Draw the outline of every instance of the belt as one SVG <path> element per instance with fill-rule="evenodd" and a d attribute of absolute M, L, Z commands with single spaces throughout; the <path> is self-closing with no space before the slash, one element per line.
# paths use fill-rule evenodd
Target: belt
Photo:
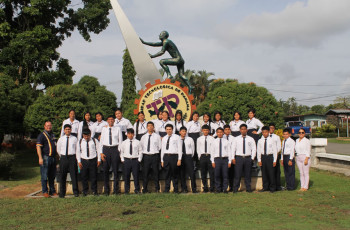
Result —
<path fill-rule="evenodd" d="M 76 157 L 76 154 L 72 154 L 74 155 L 67 155 L 69 156 L 63 155 L 61 155 L 61 159 L 63 157 L 69 158 L 74 157 Z"/>
<path fill-rule="evenodd" d="M 130 158 L 124 157 L 125 160 L 138 160 L 138 158 Z"/>
<path fill-rule="evenodd" d="M 234 157 L 238 158 L 236 157 L 241 158 L 251 158 L 251 155 L 242 156 L 238 155 Z"/>
<path fill-rule="evenodd" d="M 87 159 L 81 158 L 82 160 L 89 161 L 97 160 L 97 157 L 91 159 Z"/>
<path fill-rule="evenodd" d="M 154 155 L 158 155 L 160 153 L 143 153 L 143 155 L 153 156 Z"/>
<path fill-rule="evenodd" d="M 224 159 L 225 160 L 229 158 L 227 157 L 216 157 L 213 159 L 218 159 L 216 158 L 220 159 Z"/>
<path fill-rule="evenodd" d="M 205 154 L 201 154 L 201 156 L 209 156 L 211 155 L 207 153 Z"/>
<path fill-rule="evenodd" d="M 164 156 L 178 156 L 178 154 L 173 154 L 165 153 Z"/>
<path fill-rule="evenodd" d="M 105 145 L 102 147 L 110 149 L 113 148 L 117 148 L 118 146 L 119 145 L 111 146 L 105 146 Z"/>

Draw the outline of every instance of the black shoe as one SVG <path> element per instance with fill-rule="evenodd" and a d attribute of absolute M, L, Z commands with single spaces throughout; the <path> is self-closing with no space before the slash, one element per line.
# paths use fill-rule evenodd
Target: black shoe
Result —
<path fill-rule="evenodd" d="M 233 192 L 233 188 L 231 188 L 230 187 L 229 192 Z"/>
<path fill-rule="evenodd" d="M 94 197 L 95 196 L 98 196 L 98 193 L 97 192 L 93 192 Z"/>
<path fill-rule="evenodd" d="M 109 196 L 109 192 L 105 192 L 103 193 L 105 196 Z"/>
<path fill-rule="evenodd" d="M 129 192 L 128 191 L 123 194 L 128 195 L 129 195 Z"/>
<path fill-rule="evenodd" d="M 270 193 L 275 193 L 277 191 L 273 190 L 270 190 Z"/>
<path fill-rule="evenodd" d="M 133 192 L 136 194 L 140 194 L 141 193 L 137 190 Z"/>
<path fill-rule="evenodd" d="M 262 189 L 260 190 L 257 191 L 259 192 L 266 192 L 266 190 Z"/>
<path fill-rule="evenodd" d="M 148 193 L 148 190 L 143 189 L 142 192 L 144 194 Z"/>
<path fill-rule="evenodd" d="M 77 194 L 74 194 L 74 197 L 79 197 L 79 194 L 75 193 Z"/>
<path fill-rule="evenodd" d="M 188 190 L 186 189 L 181 191 L 183 192 L 181 193 L 188 193 Z"/>
<path fill-rule="evenodd" d="M 237 191 L 239 190 L 234 190 L 233 192 L 234 194 L 239 192 Z"/>
<path fill-rule="evenodd" d="M 252 193 L 252 190 L 251 189 L 247 189 L 246 192 L 251 193 Z"/>
<path fill-rule="evenodd" d="M 82 193 L 82 196 L 85 197 L 87 196 L 87 193 Z"/>
<path fill-rule="evenodd" d="M 228 191 L 226 190 L 222 192 L 225 194 L 228 194 Z"/>
<path fill-rule="evenodd" d="M 169 190 L 166 190 L 162 193 L 169 193 Z"/>
<path fill-rule="evenodd" d="M 197 190 L 193 190 L 192 193 L 194 194 L 198 193 Z"/>
<path fill-rule="evenodd" d="M 65 198 L 65 196 L 61 196 L 60 194 L 59 198 Z"/>
<path fill-rule="evenodd" d="M 155 193 L 161 193 L 160 190 L 156 190 Z"/>
<path fill-rule="evenodd" d="M 279 186 L 281 187 L 277 187 L 276 190 L 276 191 L 280 191 L 284 190 L 283 187 Z"/>
<path fill-rule="evenodd" d="M 209 191 L 208 188 L 203 188 L 203 192 L 206 193 Z"/>

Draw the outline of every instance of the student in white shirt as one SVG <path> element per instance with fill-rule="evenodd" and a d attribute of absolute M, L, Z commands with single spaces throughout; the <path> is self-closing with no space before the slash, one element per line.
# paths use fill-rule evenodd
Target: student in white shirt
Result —
<path fill-rule="evenodd" d="M 178 180 L 180 172 L 181 161 L 182 157 L 182 147 L 179 136 L 173 133 L 174 129 L 172 124 L 167 124 L 165 128 L 167 135 L 163 137 L 162 141 L 161 156 L 161 164 L 164 169 L 165 173 L 165 188 L 164 192 L 167 193 L 170 191 L 170 183 L 172 179 L 174 189 L 174 193 L 179 193 L 178 186 Z"/>
<path fill-rule="evenodd" d="M 254 138 L 255 142 L 257 143 L 259 139 L 259 135 L 261 132 L 261 130 L 264 125 L 259 119 L 255 118 L 255 109 L 251 109 L 248 111 L 248 115 L 249 119 L 246 122 L 248 129 L 248 135 Z"/>
<path fill-rule="evenodd" d="M 136 123 L 134 125 L 134 129 L 136 133 L 136 139 L 140 141 L 143 135 L 147 133 L 147 121 L 145 120 L 145 116 L 143 112 L 142 111 L 138 113 L 138 119 Z"/>
<path fill-rule="evenodd" d="M 262 173 L 263 185 L 263 189 L 258 192 L 261 192 L 269 191 L 273 194 L 276 190 L 276 181 L 275 170 L 277 159 L 277 147 L 273 138 L 269 136 L 269 127 L 265 125 L 262 129 L 262 136 L 260 140 L 258 141 L 257 150 L 257 155 L 259 166 L 261 167 Z"/>
<path fill-rule="evenodd" d="M 71 135 L 76 137 L 78 136 L 79 122 L 79 121 L 75 119 L 76 114 L 74 109 L 73 111 L 73 109 L 69 111 L 69 118 L 63 121 L 61 132 L 61 137 L 65 135 L 64 130 L 64 125 L 68 124 L 72 127 L 71 130 Z"/>
<path fill-rule="evenodd" d="M 183 119 L 183 115 L 181 110 L 177 110 L 175 114 L 175 134 L 179 135 L 180 129 L 182 127 L 186 127 L 187 122 Z"/>
<path fill-rule="evenodd" d="M 108 126 L 108 124 L 107 122 L 103 120 L 103 114 L 100 112 L 98 112 L 95 114 L 96 122 L 92 125 L 91 136 L 99 141 L 100 141 L 102 129 L 104 126 Z"/>
<path fill-rule="evenodd" d="M 229 192 L 233 192 L 234 174 L 234 166 L 231 166 L 228 170 L 228 180 Z M 230 125 L 226 125 L 228 124 L 224 125 L 224 134 L 223 138 L 227 139 L 229 142 L 230 146 L 232 146 L 232 141 L 233 143 L 235 136 L 234 138 L 231 134 L 231 130 Z M 232 152 L 231 153 L 232 155 Z"/>
<path fill-rule="evenodd" d="M 296 143 L 295 147 L 297 164 L 300 172 L 300 177 L 301 187 L 300 191 L 307 191 L 309 187 L 309 171 L 311 163 L 310 161 L 311 149 L 311 144 L 310 140 L 305 137 L 305 130 L 302 128 L 300 128 L 299 133 L 299 137 L 296 141 Z"/>
<path fill-rule="evenodd" d="M 224 128 L 225 123 L 226 124 L 224 120 L 222 120 L 222 113 L 220 111 L 216 111 L 214 114 L 213 124 L 214 122 L 217 126 L 217 128 Z"/>
<path fill-rule="evenodd" d="M 197 148 L 198 156 L 200 163 L 201 176 L 203 187 L 203 192 L 205 193 L 209 192 L 208 185 L 208 181 L 207 176 L 209 172 L 210 184 L 210 192 L 214 192 L 215 191 L 214 170 L 210 159 L 211 157 L 211 153 L 210 149 L 212 144 L 215 139 L 211 136 L 209 135 L 210 131 L 210 129 L 208 125 L 203 125 L 202 127 L 202 131 L 203 135 L 197 139 L 197 143 L 198 149 Z"/>
<path fill-rule="evenodd" d="M 192 193 L 197 193 L 196 184 L 196 180 L 194 168 L 194 163 L 193 158 L 194 156 L 195 146 L 194 142 L 192 138 L 187 136 L 187 128 L 185 127 L 181 127 L 180 130 L 180 140 L 179 140 L 182 147 L 182 154 L 181 167 L 180 171 L 181 181 L 182 193 L 188 193 L 188 191 L 186 181 L 187 178 L 186 175 L 189 175 L 191 181 L 191 185 Z"/>
<path fill-rule="evenodd" d="M 214 168 L 215 182 L 216 192 L 219 193 L 223 193 L 221 192 L 227 193 L 228 183 L 228 170 L 231 166 L 232 155 L 231 152 L 231 147 L 228 140 L 224 138 L 223 137 L 224 132 L 223 128 L 218 128 L 216 131 L 217 135 L 217 139 L 214 140 L 211 146 L 211 157 L 212 167 Z"/>
<path fill-rule="evenodd" d="M 216 131 L 216 129 L 219 127 L 212 121 L 211 116 L 209 112 L 207 112 L 203 114 L 203 121 L 201 125 L 204 126 L 204 125 L 208 125 L 209 129 L 209 135 L 211 136 L 215 135 Z"/>
<path fill-rule="evenodd" d="M 98 196 L 97 187 L 97 178 L 98 168 L 101 163 L 101 156 L 99 153 L 100 146 L 99 145 L 99 141 L 96 139 L 91 137 L 91 131 L 88 129 L 83 130 L 83 131 L 83 138 L 79 140 L 79 142 L 77 145 L 77 159 L 80 170 L 82 180 L 83 190 L 83 196 L 87 195 L 89 188 L 89 176 L 90 178 L 90 184 L 93 195 Z"/>
<path fill-rule="evenodd" d="M 94 122 L 91 121 L 91 114 L 90 112 L 86 112 L 84 115 L 84 120 L 79 123 L 78 136 L 78 141 L 83 138 L 83 130 L 86 129 L 90 129 L 90 131 L 92 131 L 92 127 L 94 123 Z"/>
<path fill-rule="evenodd" d="M 187 135 L 191 138 L 192 138 L 195 144 L 194 156 L 193 159 L 195 164 L 197 164 L 198 160 L 197 148 L 196 144 L 197 140 L 200 136 L 201 128 L 201 126 L 198 120 L 199 120 L 199 113 L 197 112 L 193 112 L 189 121 L 186 126 L 187 130 Z"/>
<path fill-rule="evenodd" d="M 155 132 L 158 132 L 156 130 L 158 126 L 158 123 L 161 122 L 162 118 L 162 111 L 159 110 L 157 113 L 157 118 L 152 120 L 152 121 L 154 124 Z"/>
<path fill-rule="evenodd" d="M 156 191 L 157 193 L 160 192 L 159 178 L 160 156 L 160 152 L 162 144 L 160 136 L 154 132 L 154 122 L 147 122 L 147 128 L 148 132 L 141 138 L 141 145 L 143 156 L 143 169 L 142 167 L 143 175 L 143 193 L 148 193 L 148 178 L 150 173 L 152 173 Z"/>
<path fill-rule="evenodd" d="M 252 163 L 256 156 L 256 145 L 255 140 L 251 137 L 247 135 L 247 124 L 241 124 L 240 129 L 241 135 L 235 138 L 235 139 L 232 143 L 233 154 L 233 158 L 232 162 L 235 168 L 234 179 L 234 189 L 233 193 L 237 193 L 240 186 L 241 177 L 243 172 L 244 172 L 245 187 L 247 192 L 252 192 L 251 187 L 251 173 Z"/>
<path fill-rule="evenodd" d="M 281 152 L 281 146 L 282 146 L 280 137 L 274 133 L 276 128 L 275 124 L 274 123 L 270 123 L 269 126 L 269 135 L 274 141 L 275 142 L 278 154 L 277 155 L 277 160 L 275 169 L 276 183 L 276 191 L 282 191 L 283 189 L 281 185 L 281 179 L 280 181 L 281 172 L 280 168 Z"/>
<path fill-rule="evenodd" d="M 291 191 L 295 189 L 295 142 L 291 137 L 291 132 L 289 128 L 284 128 L 283 133 L 284 140 L 282 144 L 281 159 L 281 164 L 283 165 L 285 177 L 286 185 L 286 190 Z"/>
<path fill-rule="evenodd" d="M 140 164 L 142 160 L 142 149 L 140 143 L 137 139 L 134 139 L 134 130 L 132 129 L 127 129 L 127 140 L 123 141 L 119 148 L 120 148 L 121 160 L 123 164 L 124 162 L 124 179 L 125 181 L 124 186 L 125 194 L 128 194 L 130 191 L 130 182 L 131 172 L 132 172 L 134 183 L 135 190 L 134 191 L 135 195 L 140 193 L 139 178 Z"/>
<path fill-rule="evenodd" d="M 245 122 L 241 120 L 241 113 L 239 111 L 235 111 L 234 114 L 233 119 L 229 124 L 231 131 L 232 136 L 236 137 L 240 135 L 241 135 L 240 130 L 240 126 L 241 124 L 245 124 Z"/>
<path fill-rule="evenodd" d="M 73 189 L 74 196 L 77 197 L 79 196 L 78 184 L 77 175 L 77 167 L 76 152 L 77 138 L 71 134 L 71 125 L 65 123 L 64 128 L 64 133 L 66 134 L 60 137 L 57 143 L 57 152 L 60 157 L 60 188 L 59 197 L 64 198 L 66 194 L 66 185 L 67 173 L 69 172 L 71 177 Z"/>
<path fill-rule="evenodd" d="M 162 138 L 167 135 L 166 129 L 165 128 L 167 124 L 171 124 L 174 128 L 174 122 L 170 120 L 169 116 L 169 112 L 167 111 L 163 111 L 162 114 L 162 120 L 158 121 L 156 127 L 155 126 L 157 134 L 159 134 Z M 175 129 L 173 129 L 173 133 L 175 134 Z"/>
<path fill-rule="evenodd" d="M 103 162 L 104 180 L 104 194 L 108 196 L 110 192 L 109 181 L 109 171 L 112 166 L 113 173 L 114 177 L 113 184 L 113 193 L 116 194 L 120 193 L 119 188 L 119 183 L 118 170 L 120 163 L 120 153 L 117 147 L 122 143 L 123 139 L 121 130 L 119 126 L 114 125 L 115 120 L 113 116 L 109 116 L 107 119 L 108 126 L 102 128 L 100 143 L 100 148 L 101 158 Z"/>
<path fill-rule="evenodd" d="M 134 128 L 133 127 L 130 121 L 127 119 L 123 117 L 123 113 L 121 108 L 117 108 L 115 112 L 115 121 L 114 125 L 117 126 L 119 126 L 122 132 L 123 138 L 123 140 L 126 140 L 126 130 L 132 128 Z"/>

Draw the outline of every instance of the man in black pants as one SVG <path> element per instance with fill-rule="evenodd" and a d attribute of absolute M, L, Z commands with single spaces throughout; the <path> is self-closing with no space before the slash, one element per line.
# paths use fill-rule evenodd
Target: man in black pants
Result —
<path fill-rule="evenodd" d="M 165 171 L 166 177 L 166 183 L 164 192 L 167 193 L 170 191 L 170 186 L 171 180 L 173 181 L 174 193 L 178 193 L 178 180 L 180 172 L 181 161 L 182 157 L 182 147 L 179 135 L 173 134 L 173 124 L 166 124 L 165 128 L 167 135 L 163 137 L 162 141 L 161 156 L 161 164 Z"/>
<path fill-rule="evenodd" d="M 281 157 L 280 150 L 281 152 L 281 140 L 279 136 L 274 133 L 276 128 L 274 123 L 270 123 L 269 126 L 269 135 L 274 141 L 276 145 L 277 151 L 277 160 L 275 169 L 276 185 L 276 191 L 280 191 L 284 189 L 283 188 L 281 185 L 280 175 L 281 175 L 280 163 Z"/>
<path fill-rule="evenodd" d="M 114 176 L 113 190 L 113 194 L 117 194 L 120 193 L 119 187 L 118 168 L 120 164 L 120 154 L 118 149 L 118 145 L 122 144 L 123 139 L 121 130 L 118 126 L 114 126 L 114 122 L 115 120 L 113 116 L 109 116 L 107 119 L 108 126 L 103 128 L 101 134 L 100 144 L 100 148 L 101 158 L 103 162 L 104 178 L 104 191 L 105 195 L 109 195 L 110 191 L 109 182 L 109 172 L 111 165 Z"/>
<path fill-rule="evenodd" d="M 160 192 L 159 177 L 160 154 L 159 153 L 161 149 L 161 140 L 160 136 L 156 133 L 154 131 L 154 123 L 152 122 L 148 122 L 147 124 L 147 128 L 148 132 L 144 135 L 142 137 L 140 142 L 142 150 L 143 156 L 143 193 L 147 193 L 148 191 L 148 181 L 149 181 L 148 177 L 151 171 L 152 172 L 155 186 L 156 192 Z"/>
<path fill-rule="evenodd" d="M 251 174 L 252 162 L 255 158 L 256 154 L 256 144 L 255 140 L 251 137 L 247 135 L 247 124 L 241 124 L 240 129 L 241 135 L 235 138 L 232 145 L 233 158 L 232 162 L 235 166 L 234 181 L 234 189 L 233 193 L 237 193 L 240 186 L 241 177 L 244 170 L 245 184 L 247 192 L 252 192 L 251 187 Z"/>
<path fill-rule="evenodd" d="M 282 149 L 281 153 L 282 157 L 281 164 L 283 165 L 285 178 L 286 182 L 286 188 L 289 192 L 295 189 L 295 142 L 291 137 L 291 130 L 287 128 L 283 130 L 283 134 L 284 140 L 282 145 Z"/>
<path fill-rule="evenodd" d="M 97 187 L 97 170 L 101 163 L 101 155 L 97 153 L 100 148 L 98 139 L 91 138 L 91 133 L 90 129 L 85 129 L 87 130 L 83 130 L 83 139 L 80 139 L 77 148 L 77 158 L 79 167 L 81 171 L 82 182 L 83 186 L 83 196 L 87 195 L 89 188 L 88 182 L 90 176 L 91 188 L 93 195 L 98 196 Z"/>
<path fill-rule="evenodd" d="M 64 135 L 58 140 L 57 145 L 57 151 L 60 157 L 60 188 L 59 197 L 64 198 L 66 194 L 66 184 L 67 174 L 69 171 L 71 179 L 73 188 L 74 197 L 78 197 L 79 196 L 77 176 L 77 165 L 76 154 L 77 138 L 71 134 L 71 125 L 67 124 L 63 126 L 65 135 Z"/>
<path fill-rule="evenodd" d="M 214 192 L 215 190 L 214 170 L 210 159 L 211 155 L 210 152 L 211 146 L 213 142 L 215 139 L 211 136 L 209 135 L 210 131 L 210 127 L 208 125 L 204 125 L 203 124 L 202 129 L 203 136 L 199 137 L 197 140 L 197 151 L 200 162 L 201 177 L 203 186 L 203 192 L 205 193 L 209 191 L 208 186 L 208 181 L 207 176 L 209 171 L 210 183 L 210 192 Z"/>
<path fill-rule="evenodd" d="M 182 147 L 182 162 L 180 174 L 181 178 L 181 182 L 182 192 L 184 193 L 188 193 L 187 184 L 186 185 L 187 175 L 189 175 L 191 181 L 191 185 L 192 193 L 197 193 L 196 185 L 196 181 L 194 167 L 194 159 L 193 159 L 195 151 L 195 145 L 193 139 L 190 137 L 186 136 L 187 132 L 187 128 L 185 127 L 181 127 L 180 130 L 180 140 Z"/>
<path fill-rule="evenodd" d="M 262 170 L 263 187 L 264 188 L 258 192 L 261 192 L 269 191 L 272 193 L 276 191 L 276 179 L 275 170 L 277 158 L 277 148 L 274 140 L 269 135 L 269 127 L 265 125 L 262 129 L 262 136 L 260 140 L 258 141 L 257 152 L 258 163 Z"/>

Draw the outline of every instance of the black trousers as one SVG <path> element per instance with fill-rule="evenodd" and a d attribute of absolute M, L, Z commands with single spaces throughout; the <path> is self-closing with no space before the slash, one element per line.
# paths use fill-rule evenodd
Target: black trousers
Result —
<path fill-rule="evenodd" d="M 214 159 L 215 165 L 214 173 L 215 175 L 215 183 L 216 191 L 219 192 L 223 192 L 227 191 L 228 183 L 228 159 L 227 157 L 223 157 L 223 158 L 218 157 Z"/>
<path fill-rule="evenodd" d="M 210 159 L 210 155 L 201 155 L 200 160 L 200 164 L 201 176 L 204 190 L 207 190 L 208 188 L 208 182 L 207 177 L 209 171 L 210 183 L 210 191 L 212 191 L 213 192 L 215 188 L 214 170 L 212 166 L 212 163 Z"/>
<path fill-rule="evenodd" d="M 125 193 L 129 193 L 130 191 L 130 181 L 131 173 L 132 173 L 134 181 L 134 185 L 135 189 L 134 192 L 140 192 L 139 179 L 140 164 L 137 157 L 132 159 L 128 158 L 125 158 L 124 163 L 124 177 L 125 183 L 124 185 Z"/>
<path fill-rule="evenodd" d="M 152 173 L 152 175 L 154 182 L 156 191 L 159 191 L 160 189 L 159 180 L 159 176 L 160 154 L 152 154 L 154 155 L 148 154 L 144 154 L 143 157 L 143 191 L 146 192 L 148 191 L 149 174 Z"/>
<path fill-rule="evenodd" d="M 195 150 L 193 158 L 194 162 L 198 163 L 196 162 L 198 162 L 197 145 L 197 140 L 200 136 L 200 133 L 188 133 L 188 136 L 192 138 L 194 142 L 195 146 Z"/>
<path fill-rule="evenodd" d="M 228 168 L 228 183 L 230 191 L 232 191 L 234 187 L 234 176 L 235 168 L 233 164 L 232 163 L 231 168 Z"/>
<path fill-rule="evenodd" d="M 168 134 L 165 132 L 159 132 L 159 135 L 162 137 L 166 136 Z"/>
<path fill-rule="evenodd" d="M 127 139 L 127 137 L 126 132 L 122 131 L 122 133 L 123 141 Z"/>
<path fill-rule="evenodd" d="M 81 173 L 83 189 L 83 193 L 86 194 L 87 194 L 89 189 L 89 185 L 88 183 L 90 178 L 91 189 L 93 193 L 97 193 L 97 158 L 93 158 L 95 159 L 81 159 L 82 166 Z"/>
<path fill-rule="evenodd" d="M 240 135 L 241 135 L 240 131 L 231 131 L 231 135 L 235 137 L 239 136 Z"/>
<path fill-rule="evenodd" d="M 262 172 L 263 188 L 266 192 L 267 191 L 269 190 L 273 192 L 276 191 L 276 184 L 275 167 L 273 167 L 273 155 L 262 155 L 261 159 L 262 163 L 262 168 L 261 166 Z"/>
<path fill-rule="evenodd" d="M 234 191 L 238 191 L 239 187 L 240 187 L 240 183 L 242 175 L 243 171 L 244 173 L 244 174 L 246 190 L 251 190 L 251 175 L 252 161 L 251 156 L 244 157 L 240 156 L 236 156 L 235 172 L 234 179 Z"/>
<path fill-rule="evenodd" d="M 136 139 L 140 141 L 142 137 L 145 133 L 143 134 L 138 134 L 136 135 Z"/>
<path fill-rule="evenodd" d="M 275 170 L 275 176 L 276 186 L 276 190 L 280 190 L 281 188 L 281 178 L 280 180 L 281 172 L 280 165 L 281 155 L 279 154 L 277 154 L 277 160 Z"/>
<path fill-rule="evenodd" d="M 171 181 L 173 182 L 174 192 L 177 193 L 178 191 L 178 180 L 180 172 L 180 168 L 181 167 L 177 166 L 178 156 L 178 154 L 165 154 L 163 158 L 164 162 L 164 168 L 166 180 L 165 183 L 165 192 L 169 192 L 170 190 L 170 185 Z"/>
<path fill-rule="evenodd" d="M 118 194 L 119 190 L 119 184 L 118 169 L 121 162 L 120 158 L 120 154 L 118 148 L 118 146 L 111 147 L 103 146 L 103 152 L 106 157 L 106 159 L 103 163 L 104 177 L 104 188 L 105 193 L 110 193 L 109 178 L 110 169 L 112 166 L 112 171 L 114 175 L 113 188 L 113 192 Z"/>
<path fill-rule="evenodd" d="M 74 194 L 79 194 L 78 188 L 77 173 L 77 164 L 76 155 L 69 155 L 67 156 L 61 156 L 59 167 L 60 167 L 60 192 L 59 196 L 63 198 L 66 194 L 66 186 L 67 174 L 69 171 L 71 179 L 72 183 L 73 191 Z"/>
<path fill-rule="evenodd" d="M 289 166 L 288 164 L 290 157 L 289 155 L 284 155 L 283 157 L 284 175 L 285 173 L 286 186 L 287 190 L 294 190 L 295 188 L 295 159 L 292 160 L 292 166 Z"/>
<path fill-rule="evenodd" d="M 258 131 L 255 129 L 249 129 L 247 133 L 247 135 L 251 137 L 255 140 L 256 143 L 256 145 L 259 139 L 259 134 L 253 134 L 254 131 Z"/>
<path fill-rule="evenodd" d="M 184 154 L 182 155 L 181 168 L 180 174 L 181 178 L 181 187 L 183 191 L 188 189 L 187 188 L 186 179 L 188 178 L 187 175 L 190 177 L 191 183 L 192 192 L 196 192 L 196 181 L 194 169 L 193 159 L 191 155 L 186 155 Z"/>

